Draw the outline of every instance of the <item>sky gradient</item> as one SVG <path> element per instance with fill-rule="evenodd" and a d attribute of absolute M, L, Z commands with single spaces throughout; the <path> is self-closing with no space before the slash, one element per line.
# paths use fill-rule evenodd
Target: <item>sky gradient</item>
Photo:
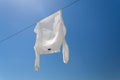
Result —
<path fill-rule="evenodd" d="M 65 9 L 63 9 L 63 17 L 65 25 L 67 30 L 66 39 L 68 43 L 70 51 L 70 59 L 68 64 L 64 64 L 63 61 L 62 57 L 62 53 L 50 55 L 41 55 L 40 58 L 40 70 L 37 72 L 34 71 L 34 67 L 35 55 L 34 48 L 35 40 L 36 36 L 34 32 L 35 25 L 27 30 L 12 38 L 0 44 L 0 80 L 120 80 L 120 27 L 120 0 L 80 0 L 80 1 L 73 5 Z M 42 19 L 55 12 L 61 8 L 69 4 L 75 0 L 0 0 L 0 40 L 1 40 L 10 35 Z"/>

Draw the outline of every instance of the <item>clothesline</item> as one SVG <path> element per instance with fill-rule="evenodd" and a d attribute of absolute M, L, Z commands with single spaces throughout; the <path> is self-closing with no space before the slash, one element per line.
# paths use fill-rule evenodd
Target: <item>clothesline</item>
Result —
<path fill-rule="evenodd" d="M 9 36 L 8 36 L 5 38 L 1 40 L 0 39 L 0 44 L 4 42 L 5 41 L 10 40 L 8 39 L 12 38 L 17 35 L 27 30 L 35 25 L 39 20 L 34 23 L 24 28 L 13 34 Z M 65 9 L 73 5 L 79 1 L 81 0 L 76 0 L 72 2 L 66 6 L 61 9 Z"/>

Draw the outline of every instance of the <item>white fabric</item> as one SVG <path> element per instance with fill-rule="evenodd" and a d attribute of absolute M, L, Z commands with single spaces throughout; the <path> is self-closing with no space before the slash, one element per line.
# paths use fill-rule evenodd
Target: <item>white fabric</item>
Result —
<path fill-rule="evenodd" d="M 38 71 L 39 67 L 39 57 L 40 59 L 39 55 L 42 54 L 49 54 L 53 53 L 60 52 L 60 48 L 62 44 L 63 48 L 62 46 L 63 50 L 62 48 L 63 55 L 63 59 L 64 63 L 67 63 L 69 59 L 69 49 L 65 39 L 66 31 L 66 29 L 62 19 L 62 10 L 60 10 L 58 11 L 44 19 L 38 22 L 34 30 L 34 31 L 36 34 L 36 42 L 34 47 L 36 56 L 35 65 L 35 70 Z"/>

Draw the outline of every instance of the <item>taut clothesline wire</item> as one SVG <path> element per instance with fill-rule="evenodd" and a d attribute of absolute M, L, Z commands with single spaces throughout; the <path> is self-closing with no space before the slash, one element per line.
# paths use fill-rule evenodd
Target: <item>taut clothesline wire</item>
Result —
<path fill-rule="evenodd" d="M 13 34 L 9 36 L 8 36 L 5 38 L 1 40 L 0 39 L 0 44 L 7 40 L 8 40 L 13 37 L 23 32 L 32 27 L 34 26 L 32 25 L 35 25 L 38 21 L 24 28 Z M 76 0 L 72 2 L 66 6 L 61 9 L 65 9 L 71 6 L 81 0 Z"/>

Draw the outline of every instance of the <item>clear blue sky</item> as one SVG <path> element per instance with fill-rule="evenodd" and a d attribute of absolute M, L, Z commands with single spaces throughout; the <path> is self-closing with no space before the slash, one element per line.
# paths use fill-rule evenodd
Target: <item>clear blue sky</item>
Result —
<path fill-rule="evenodd" d="M 62 57 L 62 53 L 50 55 L 41 55 L 40 64 L 41 66 L 39 72 L 35 72 L 34 70 L 34 66 L 35 54 L 33 47 L 35 42 L 35 33 L 33 32 L 35 25 L 31 28 L 20 34 L 0 44 L 0 80 L 111 80 L 120 80 L 120 27 L 120 0 L 80 0 L 79 2 L 70 7 L 63 10 L 63 18 L 67 29 L 67 33 L 66 38 L 69 45 L 70 51 L 70 60 L 68 64 L 67 65 L 63 63 Z M 56 11 L 60 8 L 65 6 L 75 0 L 0 0 L 0 40 L 1 40 L 10 35 L 34 23 L 38 20 L 48 16 Z"/>

